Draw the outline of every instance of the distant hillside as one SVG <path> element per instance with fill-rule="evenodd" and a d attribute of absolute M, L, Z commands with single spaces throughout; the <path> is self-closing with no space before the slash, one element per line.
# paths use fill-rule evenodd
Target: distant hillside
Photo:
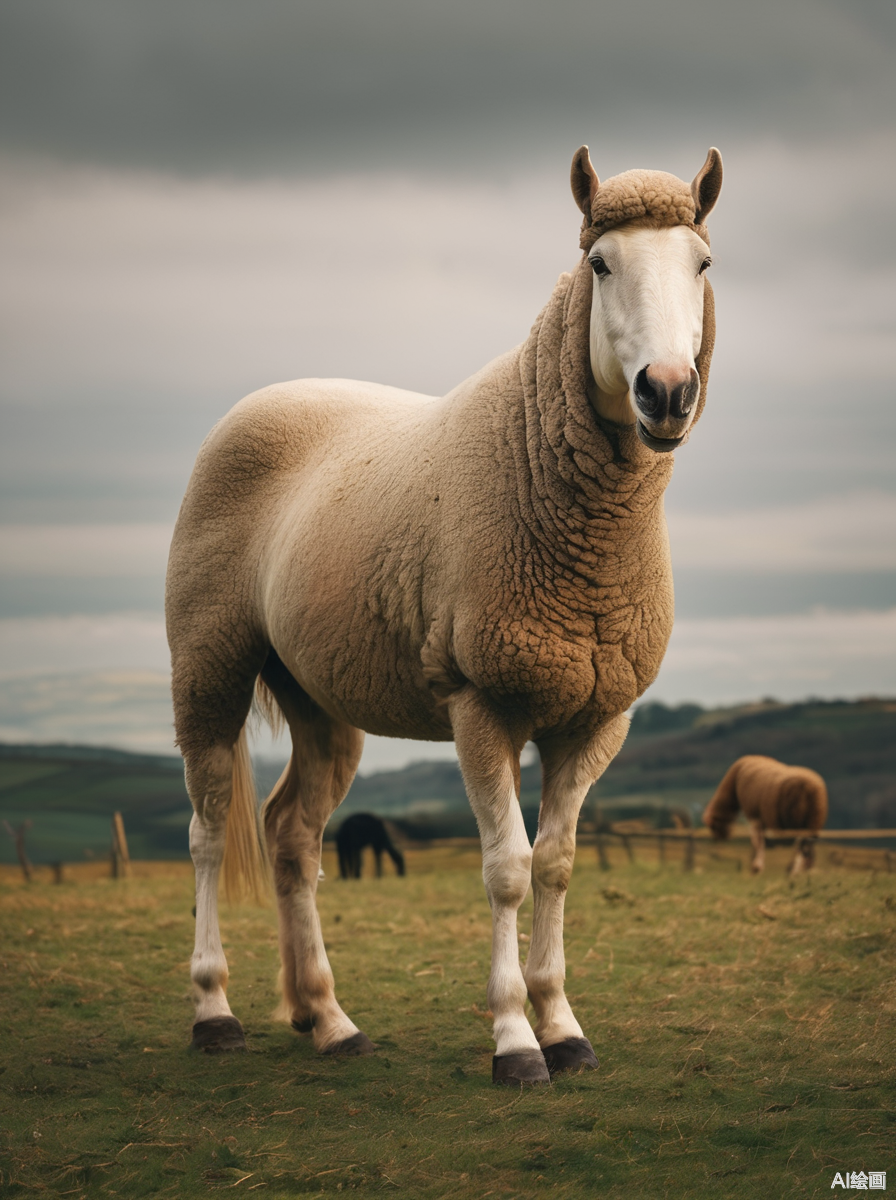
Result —
<path fill-rule="evenodd" d="M 28 818 L 33 824 L 26 837 L 27 852 L 34 863 L 81 860 L 85 857 L 101 857 L 109 853 L 111 814 L 119 810 L 124 816 L 130 852 L 134 858 L 181 858 L 188 854 L 187 831 L 191 811 L 183 780 L 183 764 L 178 757 L 133 754 L 112 749 L 77 746 L 0 745 L 0 817 L 15 827 Z M 13 841 L 0 826 L 0 862 L 15 862 Z"/>
<path fill-rule="evenodd" d="M 781 705 L 770 702 L 728 710 L 704 710 L 695 704 L 673 708 L 651 703 L 636 709 L 626 746 L 587 799 L 582 818 L 592 821 L 597 803 L 608 817 L 645 816 L 657 824 L 670 824 L 672 810 L 685 811 L 696 819 L 728 765 L 743 753 L 761 753 L 817 769 L 827 780 L 831 799 L 830 826 L 844 828 L 896 827 L 896 701 L 861 701 Z M 75 746 L 0 746 L 0 817 L 15 826 L 29 818 L 33 823 L 26 842 L 33 862 L 69 861 L 108 854 L 110 817 L 115 810 L 123 812 L 132 856 L 143 858 L 181 858 L 188 854 L 187 832 L 191 811 L 184 787 L 181 759 Z M 334 830 L 349 811 L 373 811 L 397 821 L 411 837 L 475 835 L 476 830 L 456 763 L 427 762 L 358 778 L 331 824 Z M 539 799 L 540 767 L 537 761 L 522 769 L 522 806 L 530 832 L 534 832 Z M 279 774 L 281 765 L 263 761 L 256 765 L 260 791 L 267 791 Z M 13 841 L 0 830 L 0 862 L 15 862 Z"/>
<path fill-rule="evenodd" d="M 809 702 L 792 706 L 768 702 L 734 709 L 705 710 L 694 704 L 673 708 L 650 703 L 635 710 L 628 742 L 586 800 L 582 819 L 593 820 L 597 803 L 609 818 L 644 816 L 661 825 L 669 825 L 671 810 L 686 810 L 696 822 L 723 774 L 734 759 L 748 753 L 764 754 L 818 770 L 828 782 L 831 802 L 830 826 L 842 828 L 896 827 L 896 701 L 871 700 L 856 702 Z M 452 763 L 417 763 L 404 769 L 357 779 L 333 822 L 336 826 L 347 812 L 368 810 L 390 816 L 417 836 L 474 835 L 475 828 L 458 768 Z M 535 829 L 540 793 L 540 764 L 536 761 L 521 771 L 521 803 L 530 835 Z"/>
<path fill-rule="evenodd" d="M 660 729 L 645 730 L 646 722 L 633 722 L 633 735 L 592 794 L 616 803 L 644 796 L 694 792 L 694 806 L 701 809 L 730 763 L 743 754 L 762 754 L 818 770 L 827 782 L 831 804 L 829 823 L 831 828 L 896 827 L 896 701 L 872 699 L 851 703 L 812 701 L 792 706 L 767 702 L 737 709 L 700 712 L 688 728 L 667 732 Z"/>

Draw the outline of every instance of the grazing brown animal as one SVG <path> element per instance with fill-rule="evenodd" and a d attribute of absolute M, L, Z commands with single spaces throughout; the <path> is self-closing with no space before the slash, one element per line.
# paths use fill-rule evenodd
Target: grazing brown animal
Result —
<path fill-rule="evenodd" d="M 256 879 L 261 870 L 244 728 L 259 676 L 289 725 L 293 756 L 264 808 L 263 824 L 278 904 L 284 1002 L 289 1019 L 324 1054 L 369 1053 L 375 1048 L 337 1003 L 315 903 L 323 830 L 356 774 L 365 732 L 454 743 L 482 842 L 484 880 L 494 923 L 488 996 L 496 1041 L 493 1080 L 512 1085 L 549 1081 L 552 1072 L 598 1066 L 564 992 L 563 912 L 582 800 L 625 741 L 628 710 L 658 674 L 674 621 L 672 580 L 663 499 L 675 450 L 684 444 L 704 405 L 715 330 L 706 219 L 722 187 L 722 163 L 714 148 L 691 184 L 663 172 L 632 170 L 601 183 L 584 146 L 572 159 L 571 189 L 583 217 L 578 266 L 563 276 L 525 341 L 440 398 L 348 380 L 301 380 L 269 387 L 244 399 L 215 427 L 200 451 L 173 536 L 166 599 L 176 731 L 195 813 L 189 830 L 197 887 L 194 1044 L 210 1051 L 243 1047 L 243 1032 L 226 999 L 227 968 L 217 920 L 217 877 Z M 535 847 L 529 843 L 519 803 L 521 750 L 532 739 L 544 766 L 542 799 Z M 520 963 L 516 914 L 531 884 L 534 894 L 533 929 L 524 971 Z M 353 236 L 364 238 L 362 207 Z"/>
<path fill-rule="evenodd" d="M 725 774 L 702 818 L 717 839 L 727 838 L 739 811 L 743 812 L 749 822 L 754 853 L 752 871 L 758 874 L 765 865 L 765 829 L 808 830 L 808 836 L 798 840 L 796 852 L 788 871 L 793 876 L 814 863 L 814 841 L 827 819 L 828 799 L 826 786 L 821 776 L 809 768 L 787 765 L 769 757 L 755 755 L 740 757 Z"/>
<path fill-rule="evenodd" d="M 341 879 L 360 879 L 362 868 L 362 851 L 369 846 L 374 852 L 377 878 L 382 876 L 382 857 L 384 852 L 390 856 L 400 877 L 405 874 L 404 857 L 394 844 L 383 821 L 373 814 L 356 813 L 347 817 L 342 823 L 336 836 L 336 841 L 340 875 Z"/>

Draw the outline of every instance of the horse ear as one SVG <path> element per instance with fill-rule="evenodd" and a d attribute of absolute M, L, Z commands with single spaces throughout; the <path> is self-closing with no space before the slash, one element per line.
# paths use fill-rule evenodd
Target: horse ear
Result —
<path fill-rule="evenodd" d="M 721 191 L 723 175 L 722 159 L 719 151 L 713 146 L 709 151 L 705 163 L 692 182 L 690 188 L 695 204 L 695 219 L 697 224 L 702 224 L 714 206 Z"/>
<path fill-rule="evenodd" d="M 573 157 L 570 176 L 572 193 L 579 208 L 587 218 L 591 220 L 591 203 L 600 185 L 599 179 L 593 167 L 587 145 L 582 145 Z"/>

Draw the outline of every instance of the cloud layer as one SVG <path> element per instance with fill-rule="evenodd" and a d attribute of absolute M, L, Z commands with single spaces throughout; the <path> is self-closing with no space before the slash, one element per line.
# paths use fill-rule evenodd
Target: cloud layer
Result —
<path fill-rule="evenodd" d="M 128 6 L 109 0 L 7 0 L 0 11 L 0 316 L 3 333 L 0 600 L 0 645 L 8 687 L 3 731 L 119 740 L 170 737 L 162 697 L 167 660 L 159 615 L 165 544 L 199 444 L 212 424 L 242 395 L 274 380 L 321 374 L 368 378 L 438 395 L 523 338 L 560 273 L 578 259 L 578 214 L 568 192 L 570 154 L 587 141 L 602 177 L 641 164 L 692 177 L 712 143 L 725 154 L 726 184 L 712 223 L 719 330 L 707 411 L 679 459 L 667 498 L 681 618 L 655 694 L 665 699 L 741 700 L 765 689 L 786 698 L 880 690 L 893 678 L 896 592 L 896 397 L 893 393 L 896 263 L 890 208 L 896 186 L 895 9 L 883 0 L 634 1 L 598 6 L 586 0 L 459 0 L 449 6 L 414 0 L 180 0 Z M 60 673 L 105 672 L 102 680 L 61 681 Z M 851 610 L 838 616 L 810 614 L 816 604 Z M 132 670 L 155 672 L 155 682 L 128 682 Z"/>
<path fill-rule="evenodd" d="M 471 155 L 499 166 L 535 142 L 545 147 L 557 136 L 619 144 L 637 126 L 658 146 L 684 129 L 697 140 L 764 127 L 801 137 L 883 125 L 892 120 L 892 9 L 882 0 L 755 0 L 749 5 L 703 0 L 637 0 L 601 7 L 583 0 L 457 0 L 449 6 L 408 0 L 302 0 L 258 0 L 249 7 L 236 0 L 163 0 L 150 6 L 122 5 L 111 0 L 7 0 L 3 7 L 0 101 L 2 144 L 61 157 L 128 165 L 143 164 L 186 172 L 302 172 L 352 163 L 367 169 L 385 156 L 397 163 L 469 165 Z"/>
<path fill-rule="evenodd" d="M 0 489 L 7 521 L 173 520 L 198 446 L 208 429 L 240 396 L 270 381 L 312 375 L 368 378 L 439 394 L 524 337 L 562 269 L 576 262 L 578 217 L 563 169 L 546 176 L 531 167 L 504 184 L 411 177 L 392 170 L 288 182 L 184 180 L 153 174 L 8 162 L 0 202 L 0 312 L 5 340 L 1 396 L 6 434 L 0 453 Z M 896 145 L 880 138 L 787 153 L 779 146 L 747 145 L 729 157 L 725 188 L 713 225 L 719 332 L 707 413 L 680 458 L 669 506 L 754 507 L 874 488 L 891 490 L 896 417 L 892 386 L 896 251 L 882 206 L 896 186 Z M 860 222 L 849 220 L 847 190 L 818 188 L 835 151 L 849 176 L 877 179 Z M 776 179 L 774 209 L 766 202 L 770 179 Z"/>
<path fill-rule="evenodd" d="M 0 741 L 79 741 L 166 753 L 173 749 L 173 727 L 168 687 L 167 656 L 162 622 L 136 618 L 0 621 L 0 656 L 15 667 L 27 663 L 32 670 L 0 679 Z M 811 696 L 827 698 L 893 695 L 896 676 L 896 609 L 881 612 L 837 613 L 819 611 L 806 615 L 678 620 L 659 678 L 644 698 L 674 703 L 695 699 L 704 704 L 734 704 L 767 695 L 788 702 Z M 453 757 L 451 743 L 423 743 L 368 736 L 361 771 L 401 766 L 416 759 Z M 275 744 L 262 728 L 254 743 L 262 754 L 286 754 L 286 742 Z M 140 662 L 137 671 L 121 665 Z"/>

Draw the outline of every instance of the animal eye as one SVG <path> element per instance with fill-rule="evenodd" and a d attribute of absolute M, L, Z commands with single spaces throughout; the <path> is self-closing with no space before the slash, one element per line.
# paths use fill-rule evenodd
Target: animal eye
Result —
<path fill-rule="evenodd" d="M 589 259 L 593 272 L 600 278 L 610 275 L 610 271 L 602 257 L 596 254 Z"/>
<path fill-rule="evenodd" d="M 699 269 L 698 274 L 702 274 L 712 265 L 712 261 L 711 257 L 706 257 L 703 261 Z"/>

